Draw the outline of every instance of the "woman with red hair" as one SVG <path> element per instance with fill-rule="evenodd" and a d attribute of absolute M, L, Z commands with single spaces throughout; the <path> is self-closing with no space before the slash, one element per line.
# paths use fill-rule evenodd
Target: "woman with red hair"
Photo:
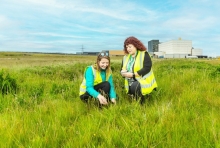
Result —
<path fill-rule="evenodd" d="M 125 87 L 126 93 L 127 93 L 133 96 L 136 100 L 140 98 L 141 100 L 140 99 L 141 104 L 144 103 L 145 99 L 144 95 L 150 94 L 155 88 L 156 90 L 157 84 L 153 73 L 152 66 L 152 62 L 150 56 L 146 50 L 148 50 L 147 49 L 141 41 L 136 38 L 132 36 L 127 38 L 124 42 L 124 48 L 125 56 L 123 57 L 121 69 L 121 74 L 125 79 Z"/>

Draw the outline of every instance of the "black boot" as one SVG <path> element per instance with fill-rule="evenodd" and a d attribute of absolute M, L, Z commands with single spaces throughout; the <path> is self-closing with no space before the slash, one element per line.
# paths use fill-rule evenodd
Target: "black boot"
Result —
<path fill-rule="evenodd" d="M 145 96 L 142 95 L 140 101 L 141 106 L 142 105 L 145 104 L 146 99 Z"/>

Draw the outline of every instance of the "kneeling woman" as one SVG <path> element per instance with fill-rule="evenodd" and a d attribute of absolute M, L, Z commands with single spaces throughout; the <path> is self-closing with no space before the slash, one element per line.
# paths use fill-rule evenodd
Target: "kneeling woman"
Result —
<path fill-rule="evenodd" d="M 125 88 L 127 93 L 133 96 L 137 99 L 141 96 L 141 103 L 144 103 L 145 98 L 144 96 L 149 94 L 158 87 L 153 73 L 152 66 L 152 62 L 150 57 L 147 51 L 145 50 L 147 49 L 142 42 L 138 39 L 134 37 L 128 37 L 124 42 L 124 51 L 126 55 L 124 57 L 122 61 L 121 71 L 121 75 L 125 78 Z"/>
<path fill-rule="evenodd" d="M 86 67 L 84 74 L 84 78 L 82 83 L 80 86 L 80 91 L 79 96 L 80 94 L 80 99 L 84 102 L 88 102 L 89 97 L 90 98 L 93 98 L 98 99 L 100 104 L 103 105 L 107 105 L 110 100 L 112 103 L 116 103 L 116 95 L 113 82 L 112 74 L 110 66 L 110 58 L 107 52 L 102 52 L 98 55 L 96 63 L 93 65 Z"/>

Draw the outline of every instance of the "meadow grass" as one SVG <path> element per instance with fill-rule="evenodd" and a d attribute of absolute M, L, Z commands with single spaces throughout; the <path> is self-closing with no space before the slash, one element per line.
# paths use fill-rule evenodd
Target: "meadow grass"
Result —
<path fill-rule="evenodd" d="M 220 60 L 192 59 L 153 59 L 153 69 L 158 85 L 157 91 L 152 92 L 143 106 L 137 101 L 132 100 L 126 94 L 123 88 L 124 81 L 119 72 L 122 57 L 112 57 L 113 78 L 115 83 L 115 87 L 119 98 L 116 105 L 110 105 L 101 109 L 96 105 L 96 101 L 92 101 L 85 105 L 79 98 L 79 86 L 82 82 L 84 69 L 95 61 L 97 57 L 91 56 L 61 55 L 35 54 L 26 55 L 9 53 L 5 53 L 0 56 L 0 71 L 0 82 L 8 82 L 9 89 L 4 94 L 1 89 L 0 100 L 0 147 L 89 147 L 180 147 L 220 147 L 220 87 L 219 83 L 220 71 Z M 10 85 L 15 82 L 16 86 Z"/>

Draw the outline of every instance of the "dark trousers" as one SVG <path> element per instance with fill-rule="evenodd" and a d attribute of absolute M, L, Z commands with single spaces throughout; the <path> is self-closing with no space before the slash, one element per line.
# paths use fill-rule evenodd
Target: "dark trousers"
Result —
<path fill-rule="evenodd" d="M 138 97 L 142 96 L 141 91 L 141 87 L 139 82 L 138 81 L 134 81 L 130 87 L 129 85 L 129 93 L 128 91 L 129 94 L 135 96 L 133 97 Z"/>
<path fill-rule="evenodd" d="M 128 94 L 132 95 L 137 101 L 140 97 L 141 98 L 140 102 L 142 105 L 145 101 L 145 96 L 142 95 L 141 91 L 141 87 L 139 82 L 138 81 L 134 81 L 130 87 L 129 85 L 129 90 Z"/>
<path fill-rule="evenodd" d="M 103 81 L 105 82 L 102 82 L 94 86 L 94 89 L 99 92 L 103 95 L 107 95 L 105 96 L 108 102 L 110 100 L 109 96 L 110 88 L 110 83 L 107 81 Z M 84 93 L 84 94 L 80 96 L 80 98 L 82 101 L 87 103 L 89 98 L 94 98 L 87 92 Z"/>

